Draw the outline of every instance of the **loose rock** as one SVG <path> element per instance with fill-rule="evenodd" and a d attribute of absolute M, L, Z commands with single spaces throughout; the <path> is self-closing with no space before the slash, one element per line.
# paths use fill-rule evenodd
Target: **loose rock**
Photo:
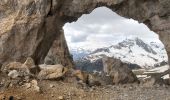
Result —
<path fill-rule="evenodd" d="M 16 79 L 19 75 L 19 73 L 15 70 L 13 70 L 9 72 L 8 75 L 10 78 Z"/>
<path fill-rule="evenodd" d="M 58 99 L 60 100 L 64 100 L 64 97 L 63 96 L 59 96 Z"/>
<path fill-rule="evenodd" d="M 50 83 L 50 88 L 53 88 L 55 86 L 51 84 Z"/>
<path fill-rule="evenodd" d="M 38 73 L 38 78 L 41 79 L 59 79 L 63 77 L 68 70 L 68 69 L 63 66 L 58 64 L 59 65 L 40 65 L 41 70 L 39 74 Z"/>

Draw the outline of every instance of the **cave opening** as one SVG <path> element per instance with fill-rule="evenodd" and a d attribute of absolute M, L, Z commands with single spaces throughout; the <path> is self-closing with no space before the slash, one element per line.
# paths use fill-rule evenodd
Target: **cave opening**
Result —
<path fill-rule="evenodd" d="M 68 23 L 66 23 L 64 27 L 63 27 L 70 53 L 72 54 L 76 68 L 81 70 L 88 71 L 101 71 L 103 67 L 102 65 L 101 58 L 104 56 L 113 57 L 121 60 L 122 61 L 130 64 L 129 66 L 133 69 L 140 68 L 151 69 L 155 67 L 157 67 L 164 66 L 168 64 L 168 59 L 166 51 L 163 44 L 162 43 L 159 39 L 159 36 L 148 28 L 146 25 L 135 20 L 122 17 L 106 7 L 99 7 L 95 9 L 89 14 L 85 14 L 80 17 L 76 22 Z"/>

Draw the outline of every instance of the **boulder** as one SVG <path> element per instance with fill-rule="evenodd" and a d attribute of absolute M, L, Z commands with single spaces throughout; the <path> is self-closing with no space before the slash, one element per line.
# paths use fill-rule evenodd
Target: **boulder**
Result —
<path fill-rule="evenodd" d="M 104 73 L 105 73 L 110 76 L 112 77 L 113 83 L 114 84 L 122 84 L 131 83 L 138 82 L 138 80 L 136 76 L 131 70 L 132 69 L 128 68 L 128 64 L 124 63 L 120 60 L 115 58 L 107 57 L 105 57 L 101 60 L 103 60 L 103 67 Z"/>
<path fill-rule="evenodd" d="M 57 65 L 48 65 L 42 64 L 44 65 L 39 65 L 39 66 L 41 70 L 38 75 L 38 79 L 59 79 L 63 77 L 68 70 L 67 68 L 59 64 Z"/>
<path fill-rule="evenodd" d="M 19 62 L 12 62 L 8 64 L 3 66 L 1 70 L 3 71 L 1 72 L 4 72 L 8 74 L 8 76 L 12 78 L 23 77 L 31 75 L 30 72 L 31 71 L 27 68 L 28 67 Z"/>
<path fill-rule="evenodd" d="M 20 62 L 12 62 L 8 64 L 2 66 L 1 71 L 8 74 L 8 76 L 12 78 L 23 77 L 32 76 L 31 72 L 29 71 L 34 68 L 35 68 L 35 66 L 34 62 L 32 58 L 28 57 L 24 64 L 23 64 Z"/>
<path fill-rule="evenodd" d="M 10 62 L 10 63 L 6 65 L 2 65 L 1 71 L 5 73 L 7 73 L 11 70 L 20 69 L 22 65 L 22 63 L 18 62 Z"/>

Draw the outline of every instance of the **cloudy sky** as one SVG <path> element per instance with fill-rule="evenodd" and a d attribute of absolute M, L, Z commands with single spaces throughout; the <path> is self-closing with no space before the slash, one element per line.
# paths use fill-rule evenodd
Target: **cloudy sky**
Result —
<path fill-rule="evenodd" d="M 78 21 L 71 23 L 69 23 L 65 24 L 64 29 L 67 42 L 68 42 L 69 48 L 76 48 L 78 47 L 90 49 L 88 48 L 94 48 L 101 47 L 114 44 L 124 39 L 129 38 L 139 37 L 140 38 L 147 42 L 152 41 L 158 41 L 159 43 L 158 35 L 157 35 L 153 32 L 149 30 L 147 26 L 132 19 L 130 19 L 124 18 L 118 15 L 109 9 L 104 7 L 99 7 L 101 8 L 97 8 L 94 10 L 89 14 L 84 15 L 78 19 Z"/>

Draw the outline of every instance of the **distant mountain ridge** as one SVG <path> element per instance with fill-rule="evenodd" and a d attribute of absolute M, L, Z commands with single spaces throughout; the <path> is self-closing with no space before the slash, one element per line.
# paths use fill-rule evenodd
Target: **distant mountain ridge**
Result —
<path fill-rule="evenodd" d="M 112 57 L 117 58 L 127 63 L 141 66 L 143 68 L 150 68 L 157 67 L 163 64 L 164 65 L 165 65 L 168 59 L 167 58 L 166 52 L 164 46 L 161 44 L 154 42 L 147 43 L 143 41 L 144 40 L 137 38 L 133 38 L 135 39 L 126 39 L 121 42 L 120 42 L 115 45 L 113 45 L 101 48 L 97 48 L 96 50 L 89 51 L 91 50 L 80 49 L 75 52 L 71 51 L 71 52 L 73 55 L 75 62 L 78 63 L 78 66 L 81 66 L 81 63 L 88 62 L 88 67 L 91 66 L 90 63 L 100 62 L 98 61 L 104 56 Z M 83 66 L 85 67 L 84 64 Z M 99 69 L 101 69 L 100 67 Z"/>

